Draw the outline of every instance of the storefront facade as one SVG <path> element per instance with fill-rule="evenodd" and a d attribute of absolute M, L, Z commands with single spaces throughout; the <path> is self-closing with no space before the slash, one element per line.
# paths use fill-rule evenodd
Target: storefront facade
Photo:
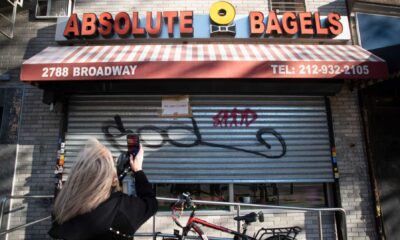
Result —
<path fill-rule="evenodd" d="M 20 80 L 35 86 L 24 86 L 23 104 L 19 128 L 17 157 L 12 194 L 17 195 L 52 194 L 67 178 L 75 156 L 88 137 L 95 137 L 111 149 L 116 158 L 125 147 L 125 136 L 129 133 L 138 133 L 147 153 L 144 168 L 160 197 L 173 197 L 181 191 L 191 191 L 197 199 L 246 202 L 265 204 L 317 207 L 344 207 L 348 214 L 347 226 L 349 238 L 375 239 L 373 210 L 356 93 L 349 89 L 349 79 L 383 78 L 387 74 L 384 61 L 351 43 L 346 15 L 346 2 L 303 2 L 304 9 L 291 9 L 315 14 L 282 15 L 277 22 L 262 20 L 261 13 L 272 18 L 268 10 L 280 8 L 271 1 L 230 1 L 239 18 L 233 30 L 231 22 L 220 25 L 210 24 L 210 8 L 214 2 L 201 2 L 175 1 L 159 7 L 155 2 L 114 4 L 106 1 L 93 4 L 77 0 L 74 5 L 75 14 L 51 24 L 49 32 L 55 36 L 49 48 L 41 42 L 41 50 L 29 55 L 21 65 Z M 304 229 L 298 239 L 318 239 L 317 215 L 301 212 L 266 211 L 268 227 L 300 226 Z M 50 204 L 46 202 L 28 201 L 26 209 L 9 214 L 8 227 L 13 227 L 49 213 Z M 236 213 L 226 208 L 206 208 L 204 213 L 209 220 L 225 226 L 237 227 L 231 217 Z M 50 222 L 8 234 L 8 239 L 44 239 Z M 156 232 L 173 233 L 173 224 L 163 206 L 155 219 Z M 340 238 L 334 215 L 323 215 L 324 239 Z M 187 112 L 168 116 L 166 103 L 177 99 L 179 104 L 187 103 Z M 139 232 L 151 232 L 153 227 L 149 220 Z M 93 30 L 95 14 L 104 27 Z M 117 22 L 117 15 L 124 24 L 108 25 L 111 16 Z M 157 19 L 163 19 L 165 24 L 157 31 Z M 154 15 L 153 26 L 145 17 L 149 18 L 149 10 Z M 136 35 L 124 33 L 127 23 L 129 31 L 137 30 Z M 286 15 L 287 26 L 278 25 Z M 12 201 L 13 206 L 22 206 L 24 202 Z M 296 33 L 292 33 L 294 27 L 288 23 L 298 24 Z M 262 36 L 269 28 L 272 32 L 268 37 Z M 146 29 L 147 35 L 139 29 Z"/>

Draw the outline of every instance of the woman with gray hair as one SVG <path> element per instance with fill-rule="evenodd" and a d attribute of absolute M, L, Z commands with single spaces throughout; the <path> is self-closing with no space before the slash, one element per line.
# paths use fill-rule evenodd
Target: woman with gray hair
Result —
<path fill-rule="evenodd" d="M 137 197 L 128 195 L 118 191 L 119 184 L 116 170 L 111 152 L 106 147 L 96 140 L 90 140 L 86 146 L 80 153 L 68 179 L 56 199 L 53 212 L 54 220 L 48 235 L 54 238 L 68 240 L 98 240 L 131 239 L 138 228 L 148 219 L 156 213 L 158 206 L 155 195 L 147 178 L 142 170 L 142 165 L 144 152 L 141 145 L 139 151 L 135 158 L 131 154 L 130 159 L 130 164 L 135 180 L 135 184 Z"/>

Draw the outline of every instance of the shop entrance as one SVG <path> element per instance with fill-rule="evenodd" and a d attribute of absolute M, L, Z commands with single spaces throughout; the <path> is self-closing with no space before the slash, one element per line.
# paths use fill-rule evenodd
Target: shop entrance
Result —
<path fill-rule="evenodd" d="M 383 229 L 386 239 L 400 239 L 400 230 L 397 225 L 400 221 L 399 211 L 400 212 L 400 179 L 400 129 L 399 125 L 400 121 L 400 84 L 393 80 L 382 83 L 362 91 L 362 98 L 365 105 L 364 111 L 367 113 L 369 144 L 368 148 L 371 160 L 371 167 L 374 174 L 376 183 L 375 190 L 375 194 L 377 194 L 381 209 L 383 222 Z"/>
<path fill-rule="evenodd" d="M 249 203 L 323 207 L 328 205 L 326 196 L 327 186 L 334 181 L 333 177 L 326 105 L 324 96 L 231 95 L 188 95 L 191 109 L 191 116 L 175 117 L 163 117 L 161 106 L 162 98 L 169 95 L 135 95 L 123 94 L 89 95 L 73 95 L 69 98 L 68 127 L 66 134 L 64 180 L 66 180 L 76 155 L 89 137 L 95 137 L 109 148 L 116 158 L 126 147 L 126 133 L 138 133 L 146 153 L 145 171 L 161 196 L 176 197 L 176 193 L 188 191 L 195 195 L 196 199 L 230 201 Z"/>

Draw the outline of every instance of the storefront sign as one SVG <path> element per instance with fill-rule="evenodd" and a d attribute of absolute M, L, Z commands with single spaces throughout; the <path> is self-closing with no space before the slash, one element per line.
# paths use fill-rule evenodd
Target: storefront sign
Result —
<path fill-rule="evenodd" d="M 319 12 L 302 12 L 298 13 L 292 12 L 286 12 L 280 15 L 273 11 L 266 14 L 260 11 L 252 11 L 245 15 L 237 15 L 234 6 L 227 2 L 216 2 L 211 6 L 209 15 L 196 15 L 191 11 L 162 11 L 141 13 L 137 12 L 120 12 L 114 15 L 108 12 L 98 14 L 92 13 L 85 13 L 80 16 L 73 14 L 68 18 L 62 17 L 57 20 L 56 41 L 60 42 L 81 41 L 117 40 L 138 39 L 142 38 L 153 39 L 192 38 L 199 39 L 221 37 L 242 39 L 251 38 L 307 38 L 349 40 L 350 36 L 347 18 L 333 12 L 322 17 Z"/>
<path fill-rule="evenodd" d="M 187 79 L 202 78 L 214 79 L 239 78 L 317 78 L 361 79 L 382 78 L 387 77 L 387 69 L 384 60 L 356 46 L 348 45 L 324 45 L 264 44 L 141 44 L 121 45 L 49 47 L 22 64 L 21 78 L 23 81 L 82 80 L 99 80 L 172 79 L 183 78 Z"/>
<path fill-rule="evenodd" d="M 73 67 L 69 70 L 67 67 L 61 68 L 46 68 L 48 67 L 42 69 L 42 77 L 48 77 L 46 78 L 56 77 L 78 77 L 76 78 L 83 77 L 108 77 L 119 76 L 134 77 L 136 69 L 138 65 L 127 64 L 129 65 L 102 66 L 93 66 L 89 67 L 87 66 L 77 67 Z M 71 76 L 70 75 L 71 72 Z"/>
<path fill-rule="evenodd" d="M 138 63 L 134 65 L 127 63 L 116 64 L 114 63 L 106 63 L 110 66 L 100 66 L 96 64 L 84 66 L 73 66 L 66 64 L 51 64 L 55 67 L 48 67 L 48 64 L 28 65 L 24 65 L 21 79 L 25 81 L 49 81 L 58 80 L 62 81 L 81 80 L 121 80 L 158 79 L 180 79 L 184 78 L 188 79 L 221 78 L 269 78 L 273 79 L 280 78 L 291 79 L 295 78 L 318 79 L 322 78 L 353 79 L 385 78 L 387 75 L 387 69 L 384 62 L 376 62 L 378 63 L 367 62 L 360 65 L 354 65 L 350 63 L 337 63 L 327 64 L 319 62 L 309 62 L 304 64 L 292 62 L 288 64 L 283 62 L 277 63 L 264 62 L 258 64 L 254 62 L 242 62 L 238 61 L 229 63 L 223 62 L 216 62 L 212 63 L 213 67 L 204 71 L 191 71 L 191 69 L 202 69 L 212 64 L 205 62 L 158 62 Z M 160 69 L 176 69 L 169 71 L 160 71 Z"/>
<path fill-rule="evenodd" d="M 343 31 L 343 26 L 340 21 L 341 17 L 338 13 L 329 13 L 325 22 L 323 24 L 319 13 L 303 12 L 296 14 L 292 12 L 287 12 L 282 15 L 279 21 L 278 16 L 275 12 L 270 12 L 270 13 L 266 22 L 264 20 L 264 14 L 261 12 L 250 12 L 249 18 L 250 24 L 250 35 L 257 37 L 265 35 L 270 36 L 270 35 L 281 36 L 291 36 L 298 35 L 308 37 L 318 36 L 320 37 L 339 36 Z"/>
<path fill-rule="evenodd" d="M 166 24 L 169 36 L 174 34 L 174 28 L 176 20 L 179 19 L 180 31 L 180 35 L 181 37 L 193 35 L 193 11 L 183 11 L 179 12 L 175 11 L 171 11 L 167 12 L 156 12 L 155 23 L 153 25 L 153 16 L 152 12 L 147 12 L 145 20 L 145 26 L 141 27 L 139 24 L 139 12 L 133 12 L 131 16 L 126 12 L 120 12 L 113 17 L 111 13 L 106 12 L 102 13 L 98 16 L 94 13 L 84 13 L 80 21 L 77 14 L 72 14 L 69 18 L 64 30 L 63 36 L 68 39 L 79 38 L 94 38 L 100 35 L 105 38 L 112 37 L 116 33 L 121 38 L 125 38 L 131 35 L 137 38 L 149 36 L 150 37 L 158 37 L 161 33 L 163 22 Z"/>

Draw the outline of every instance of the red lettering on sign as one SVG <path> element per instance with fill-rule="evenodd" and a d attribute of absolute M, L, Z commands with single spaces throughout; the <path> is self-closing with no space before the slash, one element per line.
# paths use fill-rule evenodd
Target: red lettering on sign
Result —
<path fill-rule="evenodd" d="M 179 22 L 180 32 L 181 37 L 193 37 L 194 33 L 194 18 L 193 11 L 166 11 L 164 12 L 146 12 L 145 23 L 140 27 L 139 20 L 139 12 L 133 12 L 131 16 L 125 12 L 120 12 L 114 16 L 110 13 L 106 12 L 101 13 L 98 20 L 96 13 L 83 13 L 81 23 L 76 13 L 71 15 L 65 27 L 63 34 L 67 39 L 78 38 L 96 38 L 99 34 L 104 38 L 108 38 L 113 37 L 114 32 L 121 38 L 129 38 L 133 35 L 135 38 L 140 37 L 147 37 L 147 33 L 150 37 L 159 37 L 166 26 L 169 37 L 174 37 L 175 22 Z M 290 37 L 298 34 L 304 37 L 333 37 L 343 33 L 343 26 L 340 20 L 341 18 L 339 14 L 335 12 L 329 13 L 326 21 L 321 21 L 320 13 L 302 12 L 297 13 L 293 12 L 284 12 L 280 18 L 275 11 L 271 11 L 265 22 L 263 12 L 255 11 L 251 11 L 248 17 L 251 37 L 272 36 L 280 36 L 285 35 Z M 157 16 L 153 19 L 155 13 Z"/>
<path fill-rule="evenodd" d="M 136 37 L 145 37 L 146 32 L 144 28 L 139 27 L 139 13 L 137 12 L 133 12 L 132 15 L 132 34 Z"/>
<path fill-rule="evenodd" d="M 283 14 L 282 19 L 282 26 L 284 31 L 286 35 L 295 35 L 298 31 L 298 25 L 296 17 L 296 14 L 292 12 L 287 12 Z"/>
<path fill-rule="evenodd" d="M 178 12 L 176 11 L 165 11 L 167 12 L 163 12 L 164 20 L 167 23 L 168 27 L 168 33 L 169 37 L 173 37 L 174 29 L 174 25 L 177 21 L 178 17 Z"/>
<path fill-rule="evenodd" d="M 314 33 L 312 21 L 312 16 L 311 12 L 302 12 L 300 13 L 299 13 L 300 31 L 301 36 L 312 36 Z"/>
<path fill-rule="evenodd" d="M 79 19 L 76 13 L 75 13 L 71 15 L 64 30 L 64 31 L 63 35 L 67 38 L 69 39 L 72 38 L 76 38 L 80 37 Z"/>
<path fill-rule="evenodd" d="M 340 15 L 334 12 L 328 14 L 326 22 L 321 20 L 320 13 L 302 12 L 297 13 L 293 12 L 285 12 L 280 19 L 276 12 L 272 11 L 269 13 L 266 23 L 264 20 L 264 16 L 262 12 L 251 11 L 249 15 L 250 37 L 259 37 L 265 34 L 266 37 L 273 36 L 278 36 L 285 35 L 289 37 L 298 34 L 303 37 L 326 37 L 340 35 L 343 31 L 343 26 L 340 20 Z"/>
<path fill-rule="evenodd" d="M 93 37 L 97 36 L 97 28 L 96 24 L 97 22 L 97 18 L 96 14 L 92 13 L 84 13 L 82 19 L 82 26 L 81 35 L 84 37 Z"/>
<path fill-rule="evenodd" d="M 98 27 L 98 31 L 100 34 L 102 36 L 106 38 L 111 37 L 113 33 L 113 17 L 111 13 L 107 12 L 104 12 L 100 14 L 99 21 L 100 26 Z"/>
<path fill-rule="evenodd" d="M 244 110 L 238 110 L 235 108 L 232 110 L 222 110 L 217 113 L 213 118 L 213 123 L 214 127 L 239 127 L 244 125 L 248 127 L 254 122 L 255 122 L 258 116 L 257 116 L 256 112 L 248 108 Z"/>
<path fill-rule="evenodd" d="M 264 20 L 264 16 L 262 12 L 250 12 L 249 16 L 250 28 L 250 32 L 252 37 L 258 37 L 264 34 L 265 30 Z"/>
<path fill-rule="evenodd" d="M 121 37 L 125 37 L 129 35 L 131 31 L 131 22 L 129 14 L 125 12 L 119 12 L 115 17 L 114 24 L 114 28 L 116 33 Z"/>
<path fill-rule="evenodd" d="M 192 37 L 193 35 L 194 30 L 193 29 L 193 11 L 181 11 L 180 14 L 180 32 L 182 37 Z"/>
<path fill-rule="evenodd" d="M 266 32 L 267 35 L 278 35 L 282 34 L 282 30 L 279 21 L 275 12 L 270 12 L 267 23 Z"/>
<path fill-rule="evenodd" d="M 155 23 L 153 27 L 152 20 L 152 12 L 147 12 L 146 17 L 146 29 L 148 33 L 151 37 L 157 37 L 160 35 L 161 31 L 162 18 L 162 14 L 161 12 L 157 12 L 156 22 Z"/>
<path fill-rule="evenodd" d="M 327 18 L 330 25 L 329 30 L 332 35 L 338 35 L 342 33 L 343 31 L 343 26 L 340 21 L 341 16 L 337 13 L 329 13 Z"/>
<path fill-rule="evenodd" d="M 317 36 L 328 36 L 328 28 L 325 28 L 321 26 L 320 15 L 318 12 L 315 12 L 313 16 L 314 16 L 315 26 Z"/>

